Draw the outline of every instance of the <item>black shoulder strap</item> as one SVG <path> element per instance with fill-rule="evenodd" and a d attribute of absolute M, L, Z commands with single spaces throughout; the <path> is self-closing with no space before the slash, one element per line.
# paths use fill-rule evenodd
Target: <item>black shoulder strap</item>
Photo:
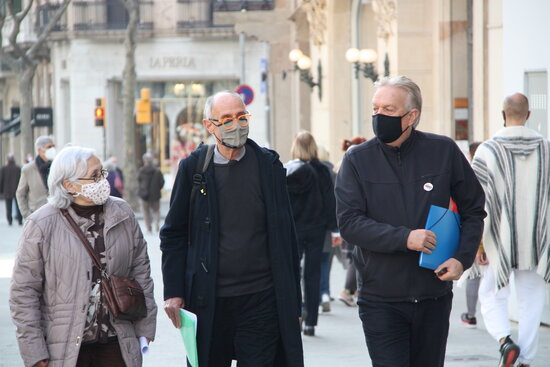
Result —
<path fill-rule="evenodd" d="M 189 204 L 188 227 L 188 245 L 192 244 L 191 243 L 191 231 L 192 215 L 195 197 L 199 188 L 203 185 L 203 174 L 207 170 L 211 160 L 214 153 L 214 149 L 215 145 L 209 144 L 201 150 L 199 155 L 198 160 L 193 177 L 193 185 L 190 196 Z"/>

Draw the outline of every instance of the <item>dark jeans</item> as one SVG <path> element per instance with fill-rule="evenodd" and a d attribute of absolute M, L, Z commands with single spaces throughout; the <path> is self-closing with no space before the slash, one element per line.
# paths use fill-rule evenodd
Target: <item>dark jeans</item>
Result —
<path fill-rule="evenodd" d="M 94 343 L 81 346 L 77 362 L 76 367 L 125 367 L 126 365 L 123 359 L 118 341 L 117 339 L 104 344 L 98 343 Z"/>
<path fill-rule="evenodd" d="M 451 293 L 442 297 L 421 301 L 417 303 L 409 302 L 376 302 L 359 299 L 359 312 L 362 322 L 368 349 L 374 367 L 442 367 L 444 363 L 445 353 L 449 327 L 449 319 L 453 297 Z"/>
<path fill-rule="evenodd" d="M 9 225 L 12 225 L 13 220 L 12 213 L 13 204 L 15 204 L 16 212 L 14 213 L 16 213 L 15 217 L 19 224 L 22 224 L 22 216 L 19 209 L 17 201 L 15 198 L 7 198 L 5 199 L 6 207 L 6 212 L 7 220 Z"/>
<path fill-rule="evenodd" d="M 303 273 L 304 289 L 304 302 L 306 314 L 305 321 L 305 326 L 316 326 L 318 318 L 320 294 L 321 260 L 325 234 L 325 230 L 313 230 L 298 233 L 298 248 L 301 258 L 305 256 Z"/>
<path fill-rule="evenodd" d="M 321 297 L 324 294 L 330 295 L 330 276 L 331 264 L 333 255 L 332 252 L 322 252 L 321 262 L 320 279 L 320 293 Z"/>
<path fill-rule="evenodd" d="M 262 292 L 233 297 L 217 297 L 216 302 L 214 324 L 209 359 L 209 367 L 226 367 L 231 365 L 232 359 L 236 359 L 239 367 L 269 367 L 274 366 L 280 335 L 278 324 L 278 315 L 274 289 L 270 288 Z"/>

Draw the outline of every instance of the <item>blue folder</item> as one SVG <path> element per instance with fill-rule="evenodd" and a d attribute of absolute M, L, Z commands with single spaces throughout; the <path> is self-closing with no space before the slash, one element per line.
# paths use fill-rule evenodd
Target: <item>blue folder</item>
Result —
<path fill-rule="evenodd" d="M 419 266 L 435 270 L 441 264 L 453 256 L 458 249 L 460 242 L 460 215 L 446 208 L 432 205 L 429 212 L 425 228 L 433 232 L 436 236 L 436 247 L 431 254 L 421 253 L 419 261 Z"/>

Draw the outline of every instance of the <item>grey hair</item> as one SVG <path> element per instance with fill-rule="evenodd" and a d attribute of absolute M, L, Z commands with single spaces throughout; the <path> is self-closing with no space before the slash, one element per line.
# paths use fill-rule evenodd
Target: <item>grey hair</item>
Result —
<path fill-rule="evenodd" d="M 153 163 L 154 159 L 153 155 L 150 153 L 145 153 L 144 155 L 143 153 L 142 159 L 144 164 L 148 164 L 151 165 Z"/>
<path fill-rule="evenodd" d="M 420 112 L 416 120 L 413 124 L 413 128 L 416 128 L 420 120 L 420 116 L 422 108 L 422 97 L 420 89 L 418 85 L 406 76 L 397 76 L 395 77 L 384 77 L 375 83 L 375 86 L 377 89 L 384 86 L 391 86 L 399 88 L 403 90 L 407 93 L 408 98 L 407 99 L 406 106 L 407 110 L 417 109 Z"/>
<path fill-rule="evenodd" d="M 54 143 L 53 138 L 50 136 L 39 136 L 35 141 L 35 150 L 38 151 L 38 149 L 43 148 L 46 144 L 53 143 Z"/>
<path fill-rule="evenodd" d="M 93 149 L 76 146 L 64 147 L 56 156 L 56 159 L 52 161 L 48 181 L 49 194 L 48 201 L 51 205 L 57 208 L 64 209 L 68 208 L 75 198 L 69 193 L 63 185 L 64 179 L 74 183 L 80 177 L 84 177 L 88 169 L 88 160 L 96 153 Z"/>
<path fill-rule="evenodd" d="M 103 168 L 110 172 L 115 171 L 116 169 L 116 165 L 109 160 L 103 162 Z"/>
<path fill-rule="evenodd" d="M 229 90 L 226 90 L 215 93 L 214 95 L 208 97 L 205 103 L 204 110 L 204 119 L 208 120 L 212 118 L 212 114 L 211 114 L 214 101 L 217 97 L 224 94 L 233 95 L 239 98 L 239 100 L 243 103 L 243 107 L 245 105 L 241 95 L 233 91 Z"/>

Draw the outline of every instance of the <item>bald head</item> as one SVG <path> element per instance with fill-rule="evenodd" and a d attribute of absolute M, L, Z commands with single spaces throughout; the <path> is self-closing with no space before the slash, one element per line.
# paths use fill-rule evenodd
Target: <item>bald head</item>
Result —
<path fill-rule="evenodd" d="M 220 105 L 225 106 L 226 104 L 242 106 L 243 111 L 245 109 L 245 105 L 243 101 L 241 96 L 235 92 L 226 90 L 217 93 L 207 98 L 204 109 L 204 118 L 208 119 L 212 118 L 214 109 L 219 109 Z"/>
<path fill-rule="evenodd" d="M 504 99 L 503 108 L 503 116 L 505 120 L 507 126 L 523 126 L 528 118 L 530 113 L 529 108 L 529 104 L 528 100 L 526 96 L 520 93 L 515 93 L 515 94 L 508 96 Z"/>

